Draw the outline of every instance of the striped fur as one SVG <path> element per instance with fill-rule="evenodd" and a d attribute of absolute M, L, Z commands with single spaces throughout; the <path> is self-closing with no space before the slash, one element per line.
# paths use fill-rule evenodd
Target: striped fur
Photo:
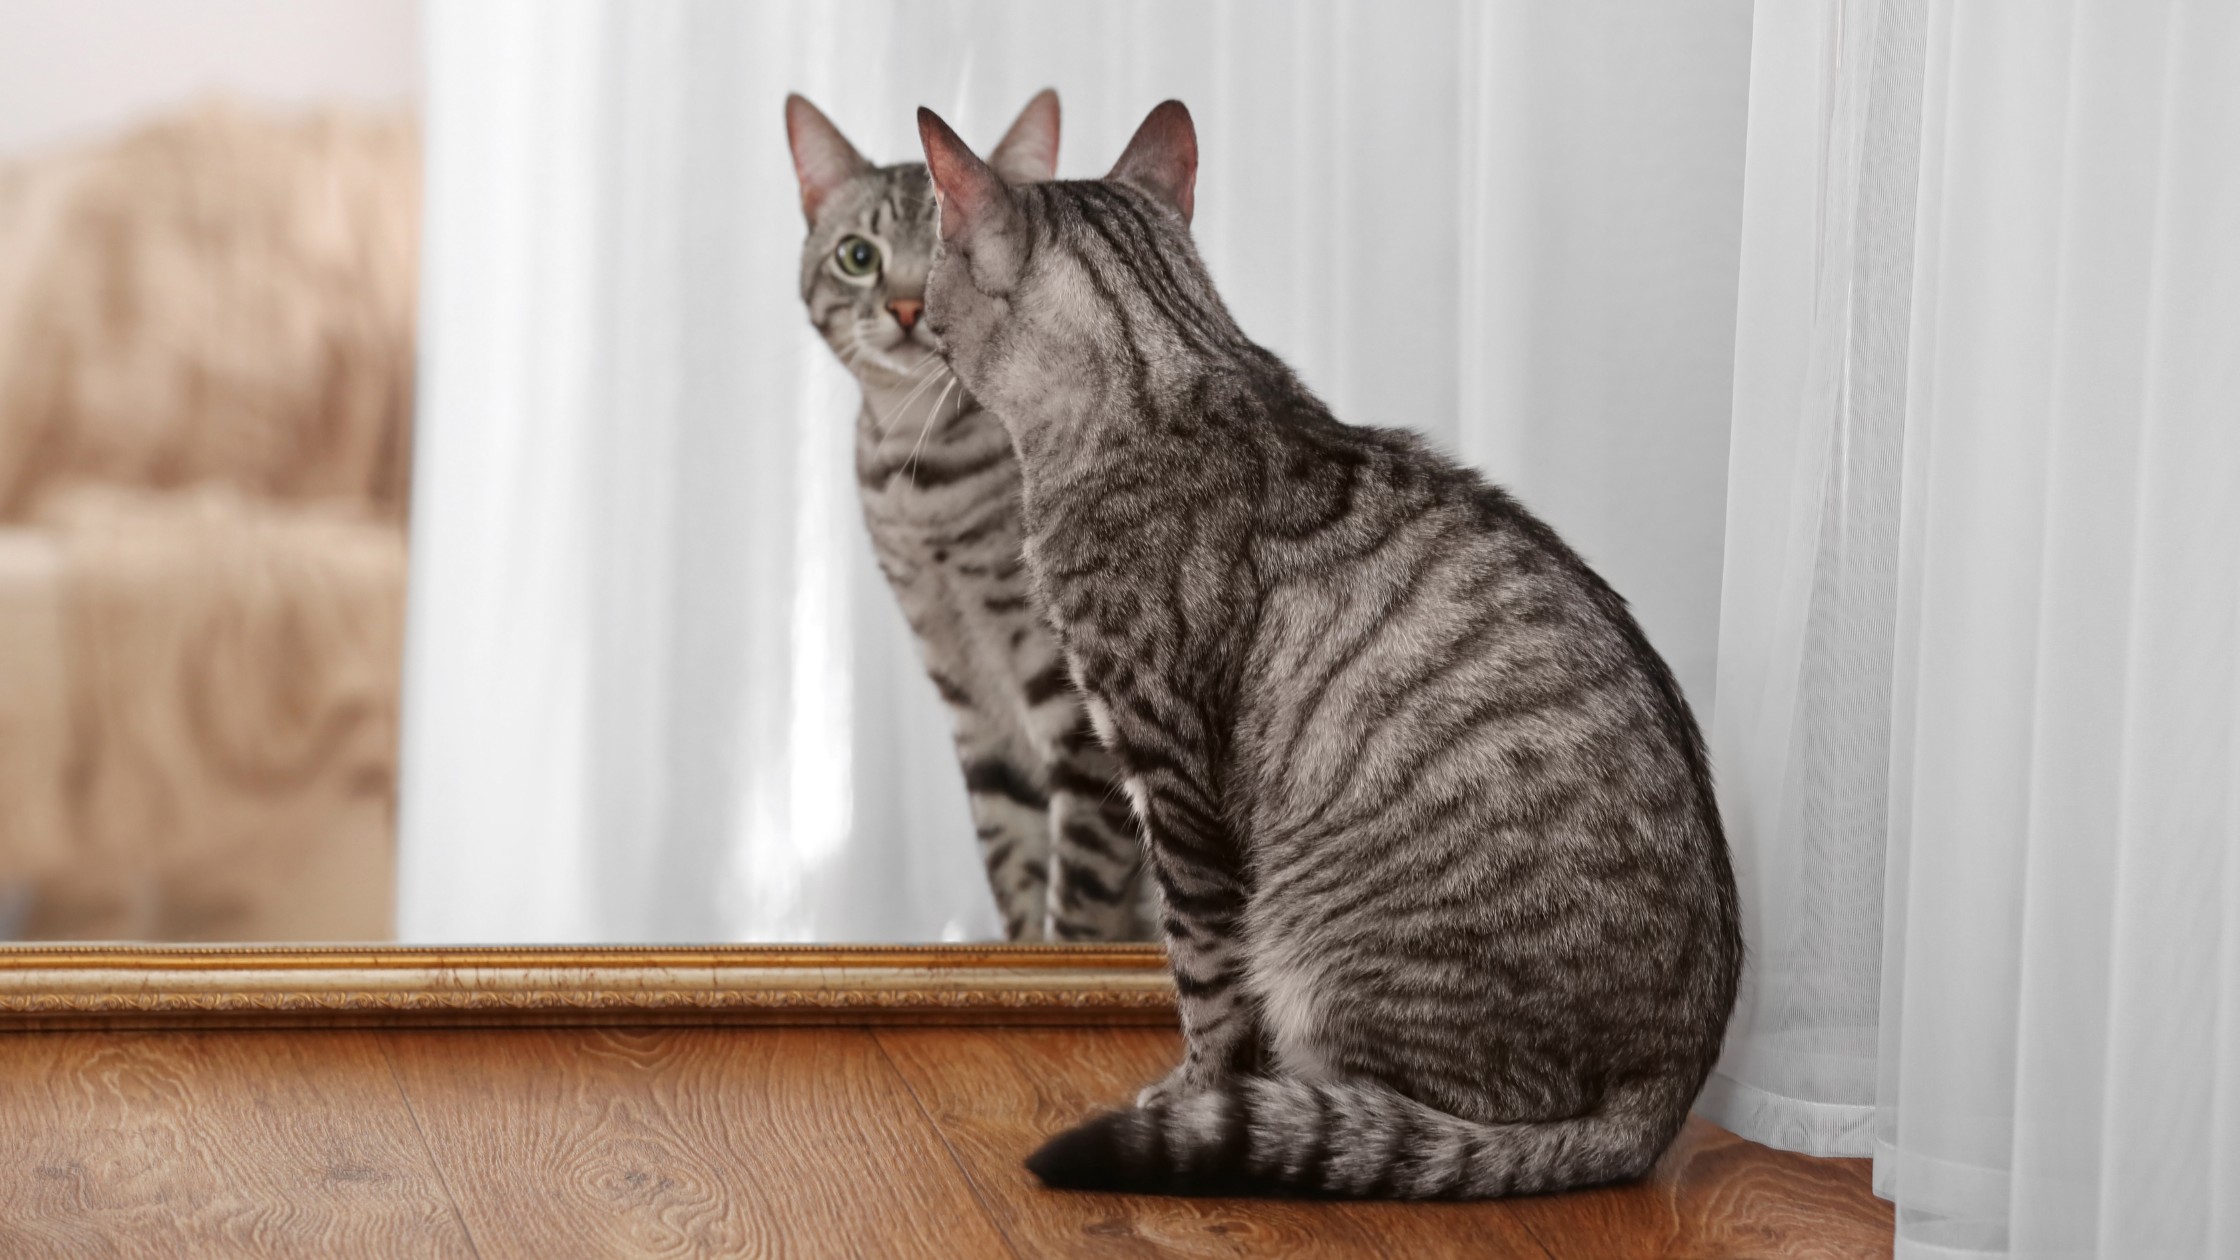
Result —
<path fill-rule="evenodd" d="M 1009 426 L 1021 465 L 1028 568 L 1144 824 L 1186 1036 L 1184 1063 L 1127 1109 L 1058 1137 L 1029 1161 L 1050 1186 L 1172 1192 L 1252 1192 L 1433 1198 L 1547 1191 L 1640 1175 L 1674 1137 L 1719 1051 L 1742 960 L 1735 890 L 1699 730 L 1677 686 L 1618 596 L 1547 527 L 1504 493 L 1402 432 L 1341 424 L 1274 356 L 1244 337 L 1216 294 L 1188 234 L 1196 138 L 1180 104 L 1154 111 L 1107 180 L 1005 187 L 930 113 L 919 117 L 941 206 L 928 309 L 956 372 Z"/>
<path fill-rule="evenodd" d="M 813 324 L 863 387 L 855 450 L 860 497 L 875 554 L 919 643 L 928 674 L 950 712 L 983 863 L 1009 940 L 1141 940 L 1154 930 L 1135 826 L 1116 787 L 1116 764 L 1088 731 L 1084 708 L 1023 570 L 1017 464 L 1004 426 L 964 392 L 939 356 L 923 323 L 905 324 L 896 305 L 921 300 L 933 245 L 931 196 L 923 165 L 871 166 L 807 101 L 795 96 L 786 111 L 811 227 L 803 251 L 802 294 Z M 1046 177 L 1055 158 L 1056 98 L 1033 102 L 1000 151 L 1026 174 Z M 881 261 L 873 275 L 851 277 L 837 263 L 835 249 L 850 236 L 873 242 Z"/>

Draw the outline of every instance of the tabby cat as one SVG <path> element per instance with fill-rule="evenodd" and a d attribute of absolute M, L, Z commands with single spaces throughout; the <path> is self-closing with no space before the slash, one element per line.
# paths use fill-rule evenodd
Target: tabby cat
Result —
<path fill-rule="evenodd" d="M 1504 493 L 1402 432 L 1341 424 L 1274 355 L 1244 337 L 1216 294 L 1190 236 L 1197 143 L 1187 110 L 1171 101 L 1152 112 L 1106 180 L 1009 187 L 927 110 L 918 119 L 940 206 L 927 315 L 960 379 L 1006 421 L 1019 456 L 1029 570 L 1145 830 L 1187 1040 L 1185 1061 L 1128 1109 L 1096 1118 L 1046 1144 L 1028 1164 L 1051 1187 L 1414 1198 L 1491 1196 L 1556 1190 L 1643 1174 L 1678 1131 L 1720 1048 L 1742 961 L 1735 891 L 1698 728 L 1672 677 L 1618 597 L 1554 532 Z"/>
<path fill-rule="evenodd" d="M 1020 554 L 1019 478 L 1003 424 L 959 387 L 922 319 L 925 278 L 933 250 L 933 202 L 923 164 L 873 167 L 807 99 L 787 100 L 786 119 L 809 228 L 802 255 L 801 288 L 812 322 L 862 387 L 855 457 L 862 504 L 877 558 L 919 642 L 929 675 L 950 709 L 984 865 L 1010 940 L 1143 938 L 1152 932 L 1139 843 L 1109 755 L 1097 745 L 1046 619 L 1031 597 Z M 1059 116 L 1056 94 L 1046 90 L 1031 101 L 991 156 L 995 171 L 1016 182 L 1047 180 L 1055 170 Z"/>

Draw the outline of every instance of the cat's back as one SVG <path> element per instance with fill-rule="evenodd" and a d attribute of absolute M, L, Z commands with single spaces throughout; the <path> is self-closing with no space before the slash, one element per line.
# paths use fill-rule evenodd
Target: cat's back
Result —
<path fill-rule="evenodd" d="M 1628 1026 L 1694 1058 L 1711 1052 L 1741 958 L 1732 879 L 1697 727 L 1668 671 L 1616 594 L 1548 527 L 1507 495 L 1413 438 L 1312 417 L 1269 446 L 1270 502 L 1288 508 L 1259 540 L 1272 580 L 1261 597 L 1237 734 L 1249 800 L 1243 819 L 1262 874 L 1256 927 L 1290 966 L 1317 952 L 1361 961 L 1361 990 L 1324 978 L 1364 1009 L 1386 999 L 1438 1006 L 1455 1028 L 1480 1028 L 1521 1002 L 1539 1004 L 1539 1025 L 1511 1030 L 1517 1047 L 1618 1046 Z M 1466 998 L 1452 984 L 1498 953 L 1507 978 Z M 1422 986 L 1392 980 L 1402 962 Z"/>
<path fill-rule="evenodd" d="M 1625 812 L 1650 801 L 1682 804 L 1676 823 L 1715 832 L 1699 733 L 1677 688 L 1620 597 L 1549 527 L 1507 494 L 1406 433 L 1343 424 L 1310 402 L 1256 425 L 1266 489 L 1255 570 L 1267 576 L 1250 669 L 1244 743 L 1256 751 L 1267 823 L 1279 830 L 1311 830 L 1379 808 L 1401 811 L 1550 792 L 1565 803 Z"/>

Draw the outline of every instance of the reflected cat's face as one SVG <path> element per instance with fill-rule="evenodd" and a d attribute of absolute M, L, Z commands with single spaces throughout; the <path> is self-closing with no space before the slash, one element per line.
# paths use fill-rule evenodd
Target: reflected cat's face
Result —
<path fill-rule="evenodd" d="M 843 363 L 866 385 L 887 385 L 924 373 L 941 348 L 923 318 L 926 280 L 935 244 L 936 207 L 926 167 L 921 162 L 876 167 L 862 157 L 830 121 L 803 97 L 789 96 L 786 108 L 788 133 L 809 227 L 801 259 L 801 293 L 812 322 Z M 1055 169 L 1059 119 L 1056 93 L 1046 90 L 1032 99 L 990 156 L 989 166 L 1013 183 L 1049 180 Z"/>
<path fill-rule="evenodd" d="M 822 201 L 811 222 L 802 257 L 802 294 L 812 322 L 835 352 L 859 377 L 911 375 L 939 350 L 923 319 L 925 280 L 933 249 L 934 204 L 925 167 L 920 163 L 888 167 L 868 167 L 846 179 Z"/>

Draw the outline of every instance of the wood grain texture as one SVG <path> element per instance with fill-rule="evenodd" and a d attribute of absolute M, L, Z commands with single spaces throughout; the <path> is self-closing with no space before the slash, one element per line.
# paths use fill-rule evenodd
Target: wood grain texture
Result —
<path fill-rule="evenodd" d="M 1893 1209 L 1871 1191 L 1871 1160 L 1814 1159 L 1775 1151 L 1738 1137 L 1694 1116 L 1649 1177 L 1635 1184 L 1513 1202 L 1515 1213 L 1557 1260 L 1751 1260 L 1775 1257 L 1798 1260 L 1848 1260 L 1890 1256 L 1893 1244 Z"/>
<path fill-rule="evenodd" d="M 1634 1258 L 1888 1256 L 1892 1212 L 1869 1193 L 1866 1163 L 1781 1155 L 1695 1121 L 1651 1177 L 1635 1185 L 1495 1203 L 1429 1204 L 1184 1200 L 1047 1192 L 1019 1164 L 1041 1139 L 1164 1072 L 1180 1049 L 1174 1032 L 1138 1028 L 878 1028 L 60 1033 L 0 1036 L 0 1257 L 33 1256 L 823 1256 L 1312 1256 Z"/>
<path fill-rule="evenodd" d="M 1818 1160 L 1771 1151 L 1695 1118 L 1649 1179 L 1635 1184 L 1554 1196 L 1472 1204 L 1322 1203 L 1161 1199 L 1047 1192 L 1019 1163 L 1044 1138 L 1091 1110 L 1125 1101 L 1137 1087 L 1163 1073 L 1180 1053 L 1178 1035 L 1147 1030 L 882 1030 L 876 1036 L 946 1137 L 1016 1250 L 1022 1255 L 1197 1256 L 1282 1255 L 1547 1256 L 1557 1260 L 1741 1260 L 1746 1257 L 1887 1257 L 1892 1245 L 1892 1209 L 1872 1196 L 1865 1160 Z"/>
<path fill-rule="evenodd" d="M 415 1129 L 390 1069 L 368 1033 L 262 1033 L 207 1037 L 190 1034 L 55 1034 L 0 1037 L 0 1256 L 471 1256 L 469 1241 Z"/>
<path fill-rule="evenodd" d="M 1122 1103 L 1173 1065 L 1181 1051 L 1177 1033 L 1147 1030 L 891 1030 L 878 1031 L 879 1042 L 930 1114 L 1019 1255 L 1068 1257 L 1421 1256 L 1544 1257 L 1545 1250 L 1504 1204 L 1317 1203 L 1166 1198 L 1053 1192 L 1042 1188 L 1020 1162 L 1040 1141 L 1096 1110 Z"/>
<path fill-rule="evenodd" d="M 428 1143 L 484 1260 L 570 1256 L 976 1256 L 1009 1254 L 969 1186 L 867 1032 L 859 1029 L 658 1030 L 652 1031 L 398 1032 L 384 1041 Z"/>

